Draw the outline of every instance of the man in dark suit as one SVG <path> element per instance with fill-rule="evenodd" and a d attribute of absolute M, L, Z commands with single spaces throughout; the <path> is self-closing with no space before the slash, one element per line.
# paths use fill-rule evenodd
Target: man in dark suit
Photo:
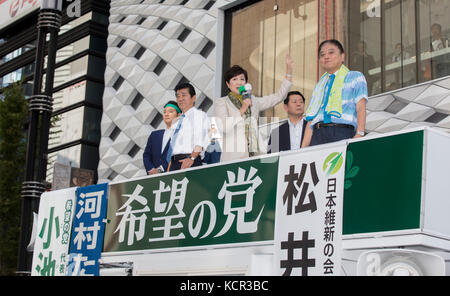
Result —
<path fill-rule="evenodd" d="M 143 154 L 143 160 L 146 171 L 148 175 L 151 175 L 167 171 L 168 164 L 166 160 L 168 150 L 170 143 L 170 139 L 173 133 L 173 129 L 171 129 L 173 121 L 182 113 L 180 109 L 175 101 L 169 101 L 164 107 L 163 119 L 166 125 L 166 129 L 162 130 L 156 130 L 151 133 L 148 140 L 145 150 Z"/>
<path fill-rule="evenodd" d="M 271 133 L 268 145 L 268 153 L 273 153 L 283 151 L 295 150 L 300 149 L 306 127 L 306 120 L 303 119 L 305 104 L 305 98 L 299 91 L 290 91 L 284 101 L 284 108 L 288 115 L 288 119 L 287 122 L 274 129 Z"/>

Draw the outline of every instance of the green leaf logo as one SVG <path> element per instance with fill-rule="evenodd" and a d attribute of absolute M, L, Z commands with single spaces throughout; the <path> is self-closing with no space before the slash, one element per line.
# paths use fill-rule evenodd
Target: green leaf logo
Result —
<path fill-rule="evenodd" d="M 342 166 L 343 162 L 343 158 L 342 153 L 335 152 L 331 154 L 330 154 L 325 160 L 323 164 L 323 171 L 327 173 L 326 174 L 327 176 L 336 174 L 340 169 Z"/>
<path fill-rule="evenodd" d="M 353 158 L 354 160 L 353 154 L 351 151 L 347 151 L 346 170 L 345 174 L 344 189 L 346 189 L 346 190 L 352 187 L 353 183 L 351 179 L 357 176 L 360 170 L 361 169 L 357 166 L 352 167 L 353 163 Z"/>

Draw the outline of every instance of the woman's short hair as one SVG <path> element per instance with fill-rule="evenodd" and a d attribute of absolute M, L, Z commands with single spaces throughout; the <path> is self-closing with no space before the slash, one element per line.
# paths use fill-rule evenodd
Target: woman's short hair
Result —
<path fill-rule="evenodd" d="M 232 78 L 239 75 L 244 74 L 246 82 L 247 80 L 248 82 L 248 76 L 247 71 L 238 65 L 234 65 L 225 72 L 224 77 L 225 82 L 229 82 Z"/>
<path fill-rule="evenodd" d="M 344 54 L 344 48 L 342 44 L 338 40 L 334 39 L 329 39 L 331 40 L 326 40 L 322 42 L 319 46 L 318 52 L 319 56 L 323 46 L 327 44 L 332 44 L 336 46 L 339 50 L 341 54 Z"/>

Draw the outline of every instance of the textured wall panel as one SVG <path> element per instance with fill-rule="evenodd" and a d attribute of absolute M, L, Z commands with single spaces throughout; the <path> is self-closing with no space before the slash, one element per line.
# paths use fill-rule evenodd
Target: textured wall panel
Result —
<path fill-rule="evenodd" d="M 212 99 L 214 91 L 216 26 L 217 8 L 231 1 L 185 0 L 112 0 L 111 3 L 107 58 L 107 67 L 105 72 L 104 113 L 101 124 L 102 138 L 100 145 L 99 182 L 116 181 L 146 175 L 141 158 L 148 137 L 152 130 L 165 128 L 162 120 L 163 106 L 166 102 L 175 98 L 173 89 L 181 80 L 186 79 L 195 86 L 197 97 L 196 106 L 213 116 Z M 141 150 L 135 154 L 135 146 Z"/>

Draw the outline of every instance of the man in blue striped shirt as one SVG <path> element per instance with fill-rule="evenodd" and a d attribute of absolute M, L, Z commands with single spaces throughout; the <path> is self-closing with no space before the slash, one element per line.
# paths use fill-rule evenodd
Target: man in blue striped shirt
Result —
<path fill-rule="evenodd" d="M 344 50 L 342 44 L 336 40 L 328 40 L 321 43 L 319 47 L 319 63 L 326 72 L 319 81 L 314 91 L 306 113 L 307 126 L 302 144 L 302 147 L 312 146 L 329 143 L 351 138 L 356 138 L 364 136 L 365 132 L 366 114 L 366 106 L 368 98 L 368 91 L 366 79 L 362 73 L 355 71 L 350 71 L 343 65 L 345 58 Z"/>

